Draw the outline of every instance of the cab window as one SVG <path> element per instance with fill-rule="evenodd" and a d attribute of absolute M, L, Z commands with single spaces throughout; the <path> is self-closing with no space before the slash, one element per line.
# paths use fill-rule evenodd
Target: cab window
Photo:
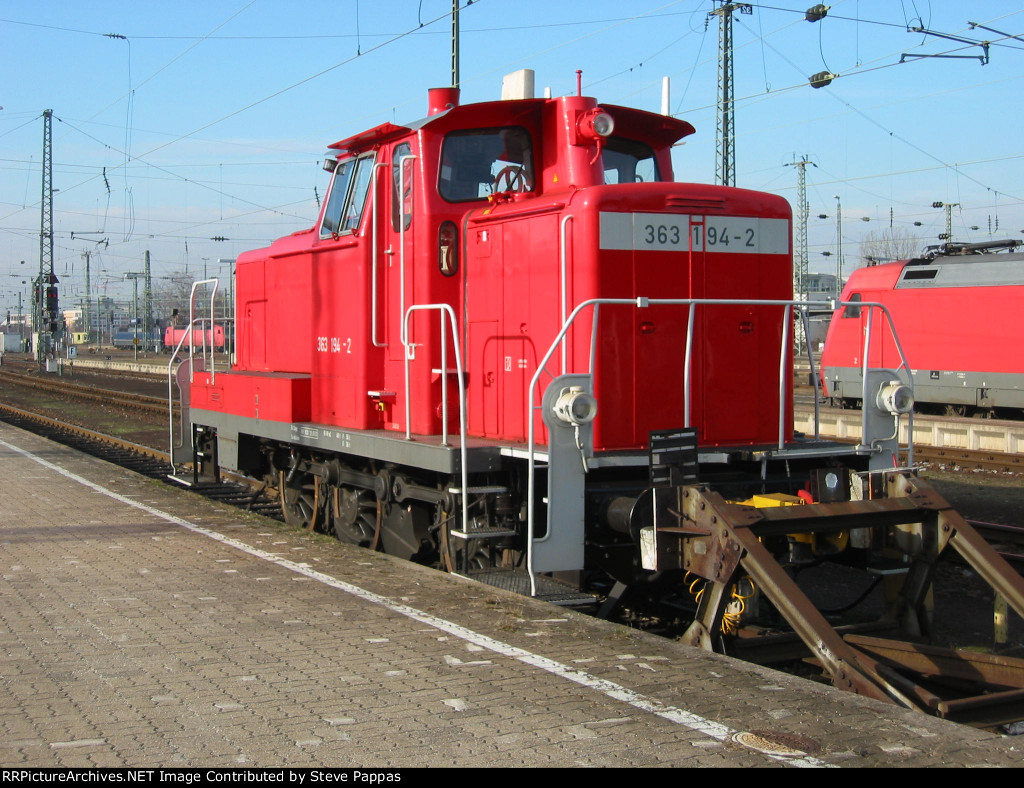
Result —
<path fill-rule="evenodd" d="M 455 132 L 446 137 L 443 145 L 439 187 L 440 194 L 448 202 L 459 202 L 483 199 L 498 192 L 529 192 L 534 190 L 534 175 L 532 144 L 529 133 L 521 127 L 497 128 Z"/>
<path fill-rule="evenodd" d="M 613 136 L 606 141 L 603 152 L 604 178 L 606 184 L 653 182 L 661 180 L 657 167 L 653 149 L 645 143 Z"/>
<path fill-rule="evenodd" d="M 322 238 L 333 237 L 354 232 L 358 227 L 365 208 L 373 169 L 374 156 L 372 154 L 340 162 L 336 167 L 320 232 Z"/>
<path fill-rule="evenodd" d="M 851 303 L 844 307 L 842 318 L 860 318 L 861 314 L 861 307 Z M 859 293 L 852 293 L 847 300 L 850 302 L 856 302 L 858 303 L 862 301 L 862 295 Z"/>
<path fill-rule="evenodd" d="M 409 143 L 401 143 L 395 147 L 392 156 L 392 227 L 397 233 L 401 228 L 399 218 L 400 212 L 404 219 L 404 228 L 408 229 L 411 225 L 413 209 L 413 169 L 412 165 L 414 160 L 411 156 L 411 147 Z"/>

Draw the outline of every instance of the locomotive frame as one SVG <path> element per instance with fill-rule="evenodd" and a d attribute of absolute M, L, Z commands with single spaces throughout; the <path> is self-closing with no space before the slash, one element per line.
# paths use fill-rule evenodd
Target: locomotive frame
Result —
<path fill-rule="evenodd" d="M 862 563 L 873 548 L 903 544 L 911 577 L 890 613 L 920 633 L 928 632 L 927 596 L 936 557 L 947 545 L 969 556 L 1024 616 L 1024 584 L 924 483 L 896 465 L 898 424 L 912 396 L 907 364 L 872 371 L 863 381 L 863 438 L 852 448 L 792 433 L 791 328 L 810 305 L 792 301 L 790 207 L 779 197 L 739 189 L 674 182 L 670 148 L 694 129 L 684 121 L 574 96 L 459 105 L 457 89 L 431 90 L 427 119 L 400 126 L 390 122 L 331 145 L 332 183 L 316 226 L 239 257 L 235 274 L 235 359 L 223 370 L 206 348 L 189 347 L 186 361 L 168 366 L 179 392 L 182 418 L 170 426 L 173 463 L 191 467 L 192 482 L 226 468 L 276 486 L 289 523 L 561 604 L 637 605 L 682 588 L 684 573 L 696 575 L 705 588 L 684 638 L 692 644 L 729 653 L 735 629 L 756 614 L 756 603 L 743 614 L 740 587 L 752 581 L 839 686 L 909 706 L 923 705 L 878 660 L 846 644 L 787 576 L 782 565 L 840 551 Z M 194 285 L 189 328 L 202 324 L 194 307 L 199 293 L 218 286 L 214 279 Z M 287 316 L 291 342 L 273 330 Z"/>

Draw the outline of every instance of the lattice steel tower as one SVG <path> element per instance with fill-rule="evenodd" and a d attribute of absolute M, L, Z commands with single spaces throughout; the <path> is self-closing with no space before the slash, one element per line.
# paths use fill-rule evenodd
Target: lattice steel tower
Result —
<path fill-rule="evenodd" d="M 752 14 L 752 5 L 744 3 L 723 3 L 712 11 L 709 16 L 719 16 L 719 36 L 718 109 L 716 129 L 716 183 L 729 186 L 735 186 L 735 148 L 732 40 L 732 15 L 735 10 L 745 14 Z"/>
<path fill-rule="evenodd" d="M 798 177 L 798 194 L 796 212 L 796 221 L 794 225 L 794 259 L 793 272 L 794 294 L 797 299 L 806 295 L 805 290 L 809 264 L 808 255 L 808 227 L 809 209 L 806 193 L 806 165 L 818 166 L 811 162 L 805 154 L 801 160 L 791 162 L 785 166 L 796 166 Z"/>
<path fill-rule="evenodd" d="M 40 264 L 36 290 L 35 319 L 36 332 L 35 353 L 38 364 L 42 366 L 52 338 L 51 334 L 55 329 L 53 325 L 58 311 L 57 301 L 56 280 L 53 269 L 53 199 L 52 176 L 52 110 L 47 109 L 43 113 L 44 128 L 43 133 L 41 206 L 40 237 Z"/>

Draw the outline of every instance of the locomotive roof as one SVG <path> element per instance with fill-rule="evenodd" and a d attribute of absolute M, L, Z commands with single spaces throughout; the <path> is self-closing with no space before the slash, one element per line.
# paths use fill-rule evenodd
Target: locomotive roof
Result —
<path fill-rule="evenodd" d="M 539 114 L 545 105 L 558 99 L 521 99 L 494 101 L 455 106 L 408 124 L 399 125 L 388 122 L 327 146 L 338 155 L 357 152 L 408 134 L 421 128 L 434 127 L 440 132 L 455 128 L 482 127 L 514 123 L 527 116 Z M 632 132 L 659 147 L 671 145 L 696 131 L 686 120 L 628 107 L 602 104 L 601 107 L 613 117 L 618 132 Z"/>

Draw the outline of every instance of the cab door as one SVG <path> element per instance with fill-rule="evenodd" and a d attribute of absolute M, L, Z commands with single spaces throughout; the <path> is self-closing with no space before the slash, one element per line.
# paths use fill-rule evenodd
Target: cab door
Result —
<path fill-rule="evenodd" d="M 383 335 L 387 344 L 387 357 L 390 362 L 403 362 L 403 320 L 405 312 L 415 300 L 413 268 L 414 254 L 413 229 L 414 209 L 413 190 L 415 173 L 410 142 L 401 142 L 392 147 L 387 187 L 388 192 L 387 209 L 378 216 L 379 230 L 383 239 L 378 275 L 384 291 Z"/>

